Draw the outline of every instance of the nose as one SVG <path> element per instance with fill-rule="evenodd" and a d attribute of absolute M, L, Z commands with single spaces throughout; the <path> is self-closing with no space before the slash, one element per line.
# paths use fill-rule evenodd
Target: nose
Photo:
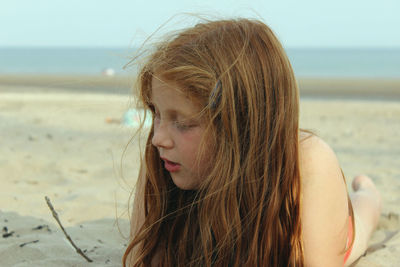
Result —
<path fill-rule="evenodd" d="M 168 129 L 168 125 L 165 123 L 159 122 L 161 123 L 155 124 L 154 125 L 154 131 L 152 139 L 152 143 L 155 147 L 160 148 L 164 148 L 169 149 L 167 148 L 172 148 L 174 143 L 169 133 Z"/>

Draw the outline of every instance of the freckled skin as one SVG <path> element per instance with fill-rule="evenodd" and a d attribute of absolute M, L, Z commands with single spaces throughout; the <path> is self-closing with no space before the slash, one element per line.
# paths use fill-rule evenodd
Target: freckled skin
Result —
<path fill-rule="evenodd" d="M 152 143 L 158 150 L 161 157 L 180 165 L 179 171 L 170 172 L 173 182 L 180 188 L 186 190 L 192 190 L 198 188 L 205 174 L 204 173 L 207 168 L 206 159 L 206 155 L 201 158 L 198 157 L 200 147 L 205 129 L 204 125 L 195 115 L 199 113 L 200 108 L 187 98 L 178 90 L 176 90 L 177 86 L 173 83 L 166 83 L 155 78 L 152 79 L 152 94 L 151 98 L 155 113 L 154 126 L 154 134 L 152 139 Z"/>

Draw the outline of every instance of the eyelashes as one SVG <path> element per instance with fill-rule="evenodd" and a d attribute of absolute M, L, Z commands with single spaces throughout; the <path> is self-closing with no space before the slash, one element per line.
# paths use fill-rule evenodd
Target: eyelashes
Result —
<path fill-rule="evenodd" d="M 195 122 L 188 120 L 179 120 L 171 119 L 169 123 L 175 127 L 178 130 L 182 132 L 186 131 L 198 126 L 199 125 Z M 154 107 L 155 106 L 149 106 L 150 109 L 153 115 L 153 117 L 154 123 L 158 125 L 160 123 L 161 119 L 161 117 L 159 113 Z"/>
<path fill-rule="evenodd" d="M 176 128 L 181 131 L 186 131 L 197 126 L 198 125 L 194 124 L 178 121 L 174 121 L 173 123 Z"/>

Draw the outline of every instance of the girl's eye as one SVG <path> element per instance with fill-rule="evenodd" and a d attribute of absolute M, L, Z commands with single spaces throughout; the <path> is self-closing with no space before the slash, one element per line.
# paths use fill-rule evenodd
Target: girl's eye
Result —
<path fill-rule="evenodd" d="M 178 130 L 183 131 L 189 130 L 190 129 L 196 126 L 196 125 L 186 122 L 176 121 L 175 120 L 174 124 Z"/>

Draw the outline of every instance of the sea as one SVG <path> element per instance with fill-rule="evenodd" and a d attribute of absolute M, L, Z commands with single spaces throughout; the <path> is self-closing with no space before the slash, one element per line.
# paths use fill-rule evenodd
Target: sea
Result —
<path fill-rule="evenodd" d="M 125 67 L 135 54 L 135 49 L 111 48 L 39 48 L 20 47 L 16 48 L 0 48 L 0 75 L 14 74 L 45 75 L 100 75 L 106 72 L 117 75 L 129 75 L 133 73 L 131 67 Z M 400 48 L 390 49 L 358 49 L 354 48 L 348 49 L 340 48 L 287 48 L 286 50 L 297 77 L 324 78 L 400 78 Z"/>

